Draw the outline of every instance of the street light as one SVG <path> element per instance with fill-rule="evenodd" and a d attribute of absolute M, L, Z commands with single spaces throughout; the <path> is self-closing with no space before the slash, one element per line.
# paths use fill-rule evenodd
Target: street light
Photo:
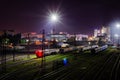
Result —
<path fill-rule="evenodd" d="M 57 13 L 51 13 L 50 16 L 50 20 L 51 24 L 53 24 L 54 27 L 59 20 L 59 17 Z M 55 29 L 54 30 L 55 27 L 52 28 L 52 33 L 56 32 L 54 31 Z"/>
<path fill-rule="evenodd" d="M 117 34 L 113 35 L 116 37 L 118 41 L 117 44 L 119 44 L 119 35 Z"/>
<path fill-rule="evenodd" d="M 47 18 L 49 25 L 53 26 L 52 27 L 52 32 L 50 33 L 54 33 L 54 29 L 56 25 L 57 24 L 61 22 L 61 16 L 59 11 L 49 11 Z"/>
<path fill-rule="evenodd" d="M 119 31 L 117 35 L 116 33 L 115 36 L 118 40 L 118 46 L 119 44 Z M 117 30 L 118 29 L 120 29 L 120 23 L 116 23 Z"/>
<path fill-rule="evenodd" d="M 112 26 L 110 28 L 111 40 L 113 43 L 114 45 L 115 39 L 115 38 L 119 38 L 120 34 L 119 30 L 120 28 L 120 21 L 114 21 L 116 22 L 112 22 L 109 26 Z"/>
<path fill-rule="evenodd" d="M 57 23 L 55 22 L 59 22 L 61 17 L 60 13 L 56 11 L 50 11 L 48 15 L 48 19 L 50 23 L 55 24 Z"/>
<path fill-rule="evenodd" d="M 50 16 L 52 22 L 57 22 L 59 19 L 59 17 L 57 13 L 52 13 Z"/>
<path fill-rule="evenodd" d="M 120 28 L 120 24 L 118 22 L 116 25 L 117 28 Z"/>

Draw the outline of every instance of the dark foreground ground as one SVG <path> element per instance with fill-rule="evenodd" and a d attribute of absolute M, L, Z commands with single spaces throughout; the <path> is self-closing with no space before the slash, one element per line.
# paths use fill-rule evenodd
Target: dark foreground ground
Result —
<path fill-rule="evenodd" d="M 34 58 L 27 60 L 22 60 L 14 62 L 9 61 L 7 64 L 6 72 L 1 72 L 0 76 L 0 80 L 120 80 L 119 76 L 120 74 L 120 51 L 116 49 L 112 49 L 110 48 L 106 50 L 95 54 L 92 54 L 88 51 L 85 52 L 80 54 L 73 54 L 76 52 L 72 53 L 60 54 L 55 55 L 47 56 L 45 60 L 45 64 L 41 66 L 41 58 L 38 59 Z"/>

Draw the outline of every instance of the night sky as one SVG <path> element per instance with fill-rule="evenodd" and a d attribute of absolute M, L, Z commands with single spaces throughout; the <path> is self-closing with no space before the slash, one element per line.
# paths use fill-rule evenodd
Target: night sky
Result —
<path fill-rule="evenodd" d="M 13 29 L 14 30 L 18 32 L 40 32 L 41 29 L 46 29 L 46 31 L 50 29 L 50 25 L 47 23 L 46 18 L 47 15 L 49 10 L 58 10 L 61 14 L 61 23 L 56 24 L 56 28 L 55 26 L 56 31 L 62 31 L 72 33 L 76 32 L 84 34 L 93 34 L 93 30 L 96 28 L 100 28 L 103 25 L 108 26 L 112 21 L 119 20 L 120 16 L 120 6 L 119 2 L 115 1 L 116 0 L 109 2 L 111 1 L 104 1 L 106 0 L 100 1 L 102 0 L 97 1 L 93 1 L 89 0 L 90 1 L 83 0 L 85 1 L 77 0 L 2 0 L 0 2 L 0 30 L 8 29 L 9 30 Z"/>

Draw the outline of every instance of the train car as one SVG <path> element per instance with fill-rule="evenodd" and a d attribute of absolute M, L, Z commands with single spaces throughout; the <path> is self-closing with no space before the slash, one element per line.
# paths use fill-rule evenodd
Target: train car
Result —
<path fill-rule="evenodd" d="M 91 49 L 91 53 L 96 53 L 106 50 L 108 47 L 108 45 L 106 45 L 96 48 Z"/>
<path fill-rule="evenodd" d="M 45 49 L 44 51 L 45 55 L 57 54 L 59 51 L 59 49 Z"/>

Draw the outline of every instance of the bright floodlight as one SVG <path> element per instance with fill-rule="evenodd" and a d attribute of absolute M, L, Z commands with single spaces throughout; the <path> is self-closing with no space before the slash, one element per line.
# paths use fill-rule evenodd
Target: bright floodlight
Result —
<path fill-rule="evenodd" d="M 116 25 L 117 28 L 120 28 L 120 24 L 118 22 Z"/>
<path fill-rule="evenodd" d="M 117 34 L 113 35 L 118 38 L 120 36 Z"/>
<path fill-rule="evenodd" d="M 54 23 L 59 21 L 59 15 L 56 13 L 51 13 L 49 17 L 51 22 L 53 22 Z"/>
<path fill-rule="evenodd" d="M 56 23 L 61 22 L 61 13 L 58 11 L 53 11 L 49 10 L 47 18 L 49 19 L 47 19 L 49 23 L 54 24 L 58 24 Z"/>
<path fill-rule="evenodd" d="M 51 21 L 56 22 L 58 21 L 58 15 L 54 13 L 52 15 L 51 13 L 50 19 L 51 17 Z"/>

